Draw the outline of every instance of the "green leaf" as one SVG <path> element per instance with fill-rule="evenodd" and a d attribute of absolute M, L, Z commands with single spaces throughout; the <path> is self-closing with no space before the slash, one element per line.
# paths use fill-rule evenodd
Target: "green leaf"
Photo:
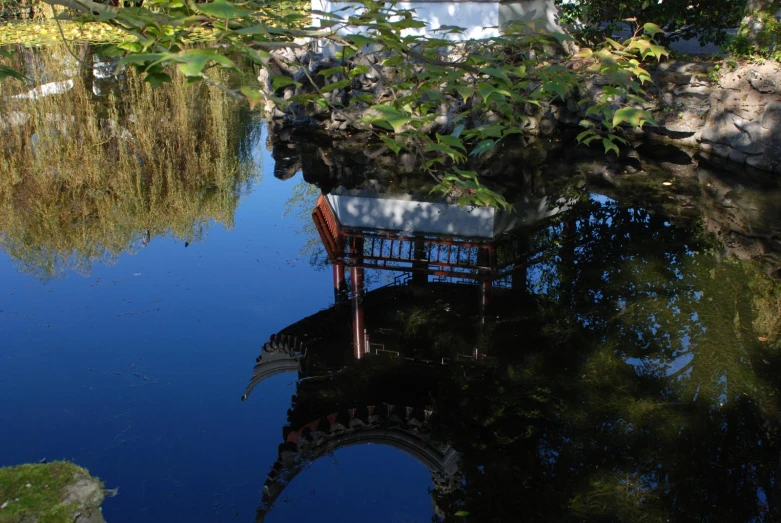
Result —
<path fill-rule="evenodd" d="M 349 47 L 344 46 L 337 54 L 337 59 L 340 60 L 346 60 L 355 55 L 357 52 L 356 50 L 350 47 Z"/>
<path fill-rule="evenodd" d="M 116 45 L 120 49 L 132 52 L 137 53 L 143 50 L 143 48 L 141 44 L 137 42 L 123 42 Z"/>
<path fill-rule="evenodd" d="M 451 136 L 453 136 L 457 138 L 460 136 L 463 131 L 465 127 L 462 123 L 455 128 L 451 134 Z"/>
<path fill-rule="evenodd" d="M 393 131 L 398 133 L 404 125 L 410 121 L 410 117 L 388 105 L 373 105 L 368 109 L 373 109 L 378 112 L 381 116 L 367 116 L 363 121 L 382 127 L 393 129 Z"/>
<path fill-rule="evenodd" d="M 598 104 L 598 105 L 589 106 L 586 110 L 585 115 L 586 117 L 594 115 L 599 115 L 603 109 L 602 104 Z"/>
<path fill-rule="evenodd" d="M 374 109 L 382 115 L 379 119 L 385 121 L 393 128 L 394 132 L 399 132 L 403 126 L 410 121 L 410 117 L 403 113 L 388 105 L 374 105 L 369 109 Z"/>
<path fill-rule="evenodd" d="M 154 88 L 158 87 L 164 83 L 168 83 L 172 81 L 171 76 L 163 72 L 158 72 L 154 73 L 150 73 L 145 75 L 144 80 L 149 83 Z"/>
<path fill-rule="evenodd" d="M 466 156 L 452 148 L 446 145 L 439 143 L 431 143 L 425 148 L 425 152 L 439 152 L 444 154 L 448 156 L 456 163 L 460 163 L 466 160 Z"/>
<path fill-rule="evenodd" d="M 604 86 L 603 89 L 603 93 L 607 96 L 618 96 L 620 93 L 619 89 L 613 86 Z"/>
<path fill-rule="evenodd" d="M 209 60 L 205 57 L 191 57 L 184 62 L 179 64 L 178 67 L 179 71 L 186 76 L 193 76 L 193 77 L 201 75 L 202 72 L 206 65 Z"/>
<path fill-rule="evenodd" d="M 386 146 L 397 155 L 404 147 L 402 143 L 387 136 L 382 135 L 381 139 Z"/>
<path fill-rule="evenodd" d="M 195 4 L 197 10 L 209 16 L 221 19 L 226 19 L 235 18 L 252 15 L 252 11 L 236 7 L 234 4 L 225 0 L 215 0 L 209 3 Z"/>
<path fill-rule="evenodd" d="M 466 104 L 467 99 L 475 93 L 475 91 L 473 88 L 464 86 L 458 86 L 457 85 L 456 90 Z"/>
<path fill-rule="evenodd" d="M 470 512 L 465 510 L 460 510 L 455 513 L 455 516 L 460 517 L 465 517 L 470 515 Z"/>
<path fill-rule="evenodd" d="M 258 91 L 250 88 L 246 86 L 240 88 L 242 94 L 246 97 L 250 105 L 250 109 L 254 109 L 255 106 L 261 103 L 265 100 L 265 96 Z"/>
<path fill-rule="evenodd" d="M 625 122 L 629 124 L 633 127 L 638 127 L 642 128 L 643 124 L 652 120 L 649 114 L 645 111 L 641 109 L 630 107 L 624 107 L 616 111 L 613 116 L 612 127 L 616 127 Z"/>
<path fill-rule="evenodd" d="M 602 138 L 602 142 L 605 149 L 605 154 L 612 150 L 618 155 L 620 154 L 619 148 L 610 140 L 606 138 Z"/>
<path fill-rule="evenodd" d="M 269 29 L 266 25 L 260 24 L 241 28 L 234 31 L 235 33 L 243 35 L 262 35 L 266 36 L 270 35 Z"/>
<path fill-rule="evenodd" d="M 356 67 L 349 72 L 348 76 L 351 80 L 352 79 L 359 75 L 364 74 L 365 74 L 371 71 L 371 68 L 367 66 L 363 65 Z"/>
<path fill-rule="evenodd" d="M 663 56 L 665 56 L 669 57 L 669 51 L 665 48 L 662 46 L 656 45 L 652 45 L 650 49 L 651 51 L 658 60 Z"/>
<path fill-rule="evenodd" d="M 382 66 L 387 67 L 394 67 L 401 64 L 404 60 L 405 59 L 401 56 L 397 55 L 386 59 L 382 61 Z"/>
<path fill-rule="evenodd" d="M 463 170 L 453 166 L 454 173 L 455 172 L 461 177 L 465 179 L 472 180 L 475 184 L 475 188 L 480 186 L 477 172 L 472 170 Z"/>
<path fill-rule="evenodd" d="M 213 61 L 222 66 L 235 68 L 234 62 L 225 56 L 216 52 L 206 49 L 193 49 L 180 52 L 178 56 L 178 60 L 187 60 L 192 56 L 203 58 Z"/>
<path fill-rule="evenodd" d="M 173 58 L 179 63 L 179 71 L 187 76 L 199 76 L 210 60 L 224 67 L 235 68 L 235 64 L 231 60 L 224 56 L 215 52 L 204 49 L 194 49 L 181 52 Z"/>
<path fill-rule="evenodd" d="M 666 33 L 661 27 L 653 23 L 646 23 L 643 27 L 644 31 L 652 36 L 652 37 L 658 34 L 662 33 L 662 34 Z"/>
<path fill-rule="evenodd" d="M 593 52 L 590 48 L 582 48 L 579 52 L 574 55 L 574 58 L 587 58 L 591 57 L 594 53 Z"/>
<path fill-rule="evenodd" d="M 632 94 L 627 94 L 626 97 L 628 101 L 631 101 L 638 104 L 642 104 L 646 103 L 646 100 L 639 96 Z"/>
<path fill-rule="evenodd" d="M 504 137 L 517 134 L 524 134 L 524 130 L 520 127 L 510 127 L 504 130 L 502 134 L 503 138 Z M 522 116 L 520 119 L 523 125 L 526 125 L 528 119 Z"/>
<path fill-rule="evenodd" d="M 567 89 L 566 85 L 560 82 L 554 81 L 543 82 L 543 88 L 545 91 L 553 93 L 563 100 L 566 98 L 567 93 Z"/>
<path fill-rule="evenodd" d="M 361 93 L 357 95 L 353 95 L 348 104 L 352 105 L 356 103 L 362 103 L 369 104 L 374 101 L 374 95 L 370 93 Z"/>
<path fill-rule="evenodd" d="M 459 149 L 465 152 L 467 151 L 460 139 L 454 136 L 450 135 L 444 135 L 436 134 L 436 138 L 440 143 L 444 143 L 454 148 Z"/>
<path fill-rule="evenodd" d="M 350 80 L 344 79 L 327 85 L 321 88 L 320 92 L 325 93 L 333 91 L 337 89 L 346 87 L 351 84 Z"/>
<path fill-rule="evenodd" d="M 488 125 L 482 125 L 476 129 L 480 136 L 486 138 L 490 137 L 501 138 L 505 129 L 504 125 L 498 124 L 492 124 Z"/>
<path fill-rule="evenodd" d="M 490 84 L 486 83 L 479 83 L 477 87 L 479 95 L 485 100 L 492 94 L 495 92 L 495 87 Z"/>
<path fill-rule="evenodd" d="M 576 140 L 579 143 L 581 143 L 589 137 L 593 136 L 596 134 L 593 130 L 589 129 L 585 131 L 584 131 L 577 135 Z"/>
<path fill-rule="evenodd" d="M 476 157 L 481 155 L 493 148 L 496 142 L 492 139 L 488 139 L 480 142 L 474 147 L 470 153 L 470 156 Z"/>
<path fill-rule="evenodd" d="M 320 70 L 317 74 L 318 76 L 329 77 L 335 74 L 340 74 L 345 72 L 345 68 L 342 66 L 336 66 L 338 67 L 333 67 Z"/>
<path fill-rule="evenodd" d="M 292 85 L 298 85 L 298 83 L 293 79 L 289 77 L 281 75 L 277 75 L 272 78 L 272 90 L 277 91 L 278 89 Z"/>
<path fill-rule="evenodd" d="M 375 42 L 375 39 L 367 36 L 354 34 L 347 37 L 350 42 L 354 45 L 360 48 L 364 46 Z"/>
<path fill-rule="evenodd" d="M 173 55 L 169 53 L 148 53 L 146 54 L 135 54 L 124 57 L 119 61 L 119 65 L 129 65 L 127 64 L 143 65 L 154 62 L 158 62 L 171 57 Z"/>
<path fill-rule="evenodd" d="M 480 70 L 480 72 L 488 75 L 492 77 L 500 79 L 507 83 L 508 85 L 512 84 L 512 83 L 506 72 L 502 69 L 490 67 L 485 67 Z"/>

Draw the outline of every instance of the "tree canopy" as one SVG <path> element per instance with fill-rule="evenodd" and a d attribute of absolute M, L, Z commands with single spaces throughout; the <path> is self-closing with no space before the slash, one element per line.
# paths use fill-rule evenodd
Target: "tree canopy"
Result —
<path fill-rule="evenodd" d="M 744 12 L 745 0 L 667 0 L 663 2 L 643 0 L 591 0 L 584 2 L 573 2 L 569 0 L 557 0 L 561 10 L 564 21 L 573 24 L 580 29 L 584 38 L 588 41 L 598 40 L 608 36 L 629 19 L 650 20 L 658 24 L 666 30 L 664 41 L 669 42 L 681 39 L 698 38 L 704 43 L 712 42 L 719 44 L 726 42 L 726 29 L 738 27 Z"/>
<path fill-rule="evenodd" d="M 582 116 L 580 142 L 601 144 L 606 153 L 620 151 L 622 129 L 640 127 L 654 120 L 644 108 L 646 86 L 652 79 L 642 63 L 647 60 L 659 60 L 668 53 L 658 43 L 664 31 L 653 23 L 635 24 L 633 36 L 623 42 L 607 41 L 572 56 L 561 48 L 570 38 L 566 35 L 540 32 L 527 24 L 511 25 L 499 37 L 455 43 L 452 37 L 463 33 L 459 27 L 445 27 L 431 36 L 421 36 L 414 31 L 424 26 L 413 11 L 393 5 L 361 0 L 359 10 L 347 14 L 336 12 L 321 19 L 318 28 L 310 25 L 309 15 L 296 10 L 281 10 L 267 2 L 216 0 L 207 4 L 175 0 L 149 0 L 140 7 L 119 8 L 86 0 L 49 0 L 70 9 L 72 15 L 83 20 L 99 20 L 132 35 L 136 41 L 119 44 L 116 50 L 124 54 L 123 63 L 134 66 L 152 86 L 171 81 L 174 68 L 191 83 L 206 82 L 247 100 L 251 106 L 270 103 L 282 110 L 295 105 L 339 112 L 353 109 L 329 94 L 373 74 L 384 79 L 385 90 L 377 100 L 359 99 L 350 102 L 363 110 L 360 125 L 366 127 L 394 153 L 412 153 L 419 166 L 441 182 L 437 190 L 448 194 L 455 189 L 466 195 L 462 202 L 504 206 L 507 202 L 481 184 L 479 174 L 464 167 L 467 158 L 488 153 L 506 137 L 529 132 L 532 114 L 549 112 L 551 105 L 580 101 L 577 112 Z M 220 84 L 211 74 L 215 69 L 236 70 L 238 60 L 247 60 L 270 72 L 271 94 L 256 80 L 247 78 L 239 90 Z M 340 48 L 336 67 L 313 74 L 303 56 L 310 56 L 312 42 L 327 40 Z M 432 132 L 443 106 L 457 107 L 457 115 L 448 131 Z M 285 59 L 276 50 L 305 48 L 285 65 L 303 73 L 297 77 L 281 73 L 276 66 Z M 212 39 L 195 47 L 190 44 L 196 35 L 200 40 L 205 26 L 212 32 Z M 323 78 L 340 73 L 340 79 L 323 88 Z M 358 34 L 343 34 L 347 26 L 361 29 Z M 286 87 L 295 87 L 293 94 L 282 96 Z"/>

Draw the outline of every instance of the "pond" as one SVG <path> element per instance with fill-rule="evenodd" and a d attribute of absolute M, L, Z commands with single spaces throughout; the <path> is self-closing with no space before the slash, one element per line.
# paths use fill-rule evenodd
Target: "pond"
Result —
<path fill-rule="evenodd" d="M 0 247 L 0 466 L 68 458 L 120 491 L 102 505 L 108 523 L 148 521 L 640 521 L 772 521 L 779 517 L 781 462 L 779 384 L 781 186 L 771 179 L 717 165 L 669 146 L 645 145 L 612 159 L 568 141 L 518 139 L 475 167 L 515 206 L 512 212 L 457 206 L 459 194 L 430 195 L 431 180 L 417 175 L 413 159 L 393 155 L 362 136 L 328 136 L 282 128 L 260 120 L 214 88 L 175 81 L 154 90 L 97 49 L 80 47 L 77 61 L 64 50 L 24 51 L 18 57 L 40 84 L 34 93 L 8 82 L 0 85 Z"/>

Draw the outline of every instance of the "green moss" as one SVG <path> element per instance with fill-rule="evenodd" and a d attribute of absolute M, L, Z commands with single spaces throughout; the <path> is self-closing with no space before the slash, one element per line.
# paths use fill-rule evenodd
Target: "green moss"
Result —
<path fill-rule="evenodd" d="M 72 463 L 59 461 L 46 464 L 39 464 L 0 468 L 0 506 L 6 505 L 0 511 L 0 523 L 9 523 L 32 519 L 45 523 L 72 522 L 74 512 L 79 509 L 74 503 L 62 504 L 63 489 L 79 477 L 90 477 L 87 470 Z"/>

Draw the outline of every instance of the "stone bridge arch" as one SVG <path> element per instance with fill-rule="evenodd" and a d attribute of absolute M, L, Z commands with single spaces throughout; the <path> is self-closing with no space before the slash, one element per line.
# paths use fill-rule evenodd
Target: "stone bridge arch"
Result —
<path fill-rule="evenodd" d="M 340 449 L 367 444 L 385 445 L 405 453 L 426 467 L 431 473 L 436 492 L 446 493 L 454 488 L 458 477 L 460 454 L 452 445 L 438 441 L 430 433 L 428 419 L 432 413 L 426 410 L 416 416 L 413 409 L 408 407 L 404 417 L 396 414 L 394 405 L 385 405 L 381 407 L 369 406 L 358 413 L 358 409 L 351 409 L 346 413 L 336 413 L 315 420 L 298 429 L 287 432 L 286 442 L 280 445 L 278 459 L 272 468 L 263 487 L 263 497 L 256 516 L 256 522 L 262 522 L 288 484 L 311 463 Z M 379 415 L 378 410 L 386 411 Z"/>
<path fill-rule="evenodd" d="M 306 357 L 306 350 L 303 343 L 296 338 L 285 335 L 277 334 L 272 336 L 270 340 L 264 344 L 260 354 L 256 360 L 256 364 L 253 370 L 253 375 L 242 397 L 242 401 L 247 400 L 253 389 L 264 380 L 282 373 L 295 372 L 300 376 L 302 360 Z"/>

